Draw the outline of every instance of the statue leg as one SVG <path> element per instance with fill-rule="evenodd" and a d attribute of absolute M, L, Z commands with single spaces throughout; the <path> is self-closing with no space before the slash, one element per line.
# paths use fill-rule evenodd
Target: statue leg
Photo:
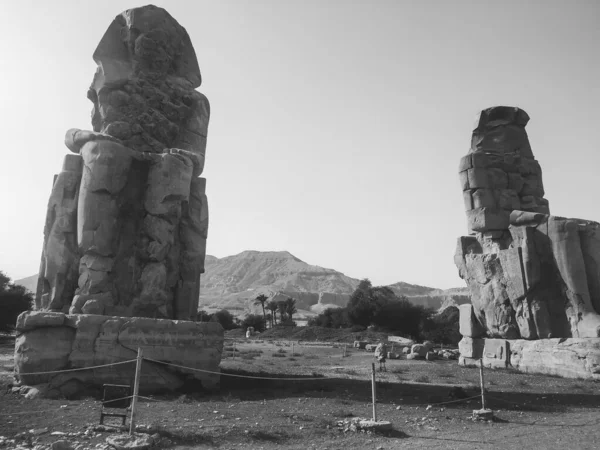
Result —
<path fill-rule="evenodd" d="M 78 155 L 66 155 L 64 161 L 62 170 L 55 178 L 48 206 L 44 235 L 44 243 L 36 296 L 36 309 L 55 311 L 62 311 L 68 308 L 77 286 L 77 263 L 79 258 L 76 237 L 76 219 L 79 189 L 82 172 L 82 158 Z"/>
<path fill-rule="evenodd" d="M 570 323 L 573 337 L 600 337 L 600 317 L 593 306 L 588 283 L 588 278 L 580 236 L 580 226 L 576 220 L 556 217 L 551 216 L 548 221 L 548 236 L 552 243 L 554 256 L 557 267 L 564 284 L 564 292 L 567 299 L 566 312 Z"/>
<path fill-rule="evenodd" d="M 77 295 L 73 300 L 71 313 L 86 313 L 103 314 L 106 306 L 112 306 L 114 299 L 111 273 L 118 248 L 120 214 L 119 199 L 122 191 L 126 184 L 132 160 L 132 151 L 119 143 L 105 140 L 88 141 L 80 150 L 85 164 L 80 188 L 77 228 L 77 238 L 81 255 Z"/>
<path fill-rule="evenodd" d="M 179 226 L 182 215 L 182 204 L 189 201 L 194 164 L 189 157 L 176 153 L 166 153 L 160 155 L 159 159 L 151 164 L 148 176 L 148 186 L 145 197 L 144 206 L 147 213 L 144 222 L 143 256 L 145 264 L 140 278 L 141 292 L 133 301 L 133 313 L 151 317 L 173 318 L 173 292 L 178 281 L 180 268 L 179 255 Z"/>
<path fill-rule="evenodd" d="M 208 227 L 208 204 L 205 192 L 206 180 L 202 178 L 192 178 L 189 202 L 184 202 L 180 227 L 181 249 L 181 256 L 180 277 L 175 295 L 175 318 L 183 320 L 195 319 L 197 313 L 200 291 L 200 277 L 204 270 L 204 265 Z"/>

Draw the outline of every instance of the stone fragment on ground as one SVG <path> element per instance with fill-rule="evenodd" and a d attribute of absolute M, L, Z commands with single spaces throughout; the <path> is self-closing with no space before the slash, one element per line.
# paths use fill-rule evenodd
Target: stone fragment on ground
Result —
<path fill-rule="evenodd" d="M 384 432 L 392 430 L 392 424 L 388 421 L 376 421 L 369 419 L 357 417 L 353 418 L 341 420 L 337 422 L 337 427 L 344 432 L 358 432 L 370 434 L 371 433 Z"/>
<path fill-rule="evenodd" d="M 134 435 L 124 434 L 119 434 L 111 435 L 106 438 L 106 442 L 117 450 L 142 450 L 150 448 L 155 443 L 155 439 L 152 435 L 137 433 L 132 434 Z"/>

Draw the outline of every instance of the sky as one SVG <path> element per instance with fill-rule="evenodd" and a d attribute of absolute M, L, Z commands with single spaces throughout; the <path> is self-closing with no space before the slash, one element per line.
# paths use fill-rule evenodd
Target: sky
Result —
<path fill-rule="evenodd" d="M 597 199 L 600 144 L 595 133 L 600 125 L 600 4 L 597 0 L 543 1 L 266 0 L 155 0 L 187 29 L 195 49 L 204 81 L 199 89 L 212 102 L 205 168 L 210 215 L 207 253 L 221 258 L 247 250 L 286 250 L 308 263 L 335 269 L 357 279 L 367 277 L 376 285 L 406 282 L 441 288 L 464 286 L 452 261 L 458 237 L 468 232 L 457 170 L 460 157 L 468 153 L 471 133 L 479 110 L 496 105 L 520 106 L 532 117 L 527 129 L 534 153 L 542 167 L 545 190 L 552 214 L 600 221 L 600 203 Z M 67 149 L 62 142 L 68 128 L 90 129 L 91 102 L 85 97 L 96 67 L 91 55 L 114 17 L 124 10 L 146 4 L 133 1 L 19 0 L 0 4 L 0 127 L 3 139 L 0 173 L 2 200 L 0 227 L 0 269 L 15 280 L 38 272 L 47 202 L 54 174 L 60 170 Z"/>

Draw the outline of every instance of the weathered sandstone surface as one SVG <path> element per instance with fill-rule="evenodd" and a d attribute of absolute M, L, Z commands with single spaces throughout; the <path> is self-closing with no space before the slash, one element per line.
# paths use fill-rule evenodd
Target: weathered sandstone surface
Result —
<path fill-rule="evenodd" d="M 81 314 L 67 315 L 62 312 L 24 312 L 18 317 L 15 351 L 15 376 L 19 382 L 30 385 L 46 384 L 47 393 L 58 395 L 71 395 L 90 385 L 100 386 L 105 383 L 120 384 L 132 384 L 135 371 L 135 362 L 95 369 L 35 375 L 27 373 L 69 370 L 109 364 L 135 359 L 138 347 L 143 348 L 143 357 L 155 360 L 208 371 L 213 373 L 199 372 L 147 361 L 143 361 L 140 388 L 142 392 L 171 391 L 182 387 L 187 383 L 200 383 L 204 389 L 215 389 L 218 385 L 224 331 L 218 323 L 198 323 L 186 321 Z"/>
<path fill-rule="evenodd" d="M 579 338 L 600 336 L 600 265 L 600 224 L 592 221 L 551 216 L 543 188 L 541 167 L 534 158 L 525 129 L 529 117 L 522 109 L 508 107 L 496 107 L 483 110 L 473 134 L 471 152 L 460 161 L 460 175 L 470 235 L 459 238 L 455 258 L 459 273 L 468 285 L 476 319 L 490 337 L 513 339 Z"/>
<path fill-rule="evenodd" d="M 70 396 L 85 386 L 107 383 L 131 384 L 135 364 L 126 364 L 54 374 L 35 374 L 116 363 L 135 357 L 138 348 L 143 349 L 145 357 L 216 373 L 196 372 L 147 361 L 143 364 L 141 391 L 174 390 L 190 382 L 200 382 L 204 388 L 214 388 L 219 382 L 219 365 L 223 343 L 223 331 L 218 324 L 193 323 L 197 314 L 201 275 L 204 271 L 208 222 L 206 179 L 199 177 L 203 173 L 210 108 L 207 97 L 196 91 L 202 80 L 188 32 L 163 9 L 150 5 L 122 12 L 109 26 L 92 57 L 98 66 L 87 96 L 93 102 L 92 130 L 68 129 L 64 143 L 72 153 L 65 156 L 62 171 L 55 177 L 47 210 L 42 254 L 33 313 L 25 313 L 18 318 L 15 357 L 15 378 L 25 384 L 47 383 L 47 391 Z"/>
<path fill-rule="evenodd" d="M 208 225 L 208 210 L 205 179 L 198 176 L 203 172 L 210 108 L 207 98 L 195 90 L 202 82 L 194 50 L 187 32 L 164 9 L 150 6 L 126 10 L 112 22 L 93 55 L 98 67 L 87 96 L 94 104 L 92 116 L 93 131 L 73 129 L 66 132 L 65 145 L 74 153 L 66 156 L 62 170 L 55 178 L 48 206 L 41 263 L 36 294 L 36 310 L 190 320 L 196 316 L 200 286 L 200 276 L 203 272 Z"/>
<path fill-rule="evenodd" d="M 471 150 L 460 162 L 459 172 L 467 216 L 469 235 L 459 238 L 455 256 L 455 262 L 470 291 L 472 304 L 460 307 L 460 332 L 464 336 L 459 345 L 462 365 L 475 365 L 481 357 L 485 366 L 493 368 L 512 367 L 525 372 L 598 379 L 600 372 L 600 224 L 592 221 L 552 216 L 544 192 L 541 167 L 534 157 L 525 129 L 529 117 L 522 109 L 509 107 L 495 107 L 482 111 L 473 133 Z"/>
<path fill-rule="evenodd" d="M 600 338 L 575 338 L 526 340 L 522 339 L 513 340 L 474 338 L 464 337 L 459 344 L 460 356 L 458 364 L 469 367 L 478 367 L 480 358 L 486 368 L 506 368 L 511 367 L 522 372 L 562 376 L 564 377 L 600 380 Z"/>

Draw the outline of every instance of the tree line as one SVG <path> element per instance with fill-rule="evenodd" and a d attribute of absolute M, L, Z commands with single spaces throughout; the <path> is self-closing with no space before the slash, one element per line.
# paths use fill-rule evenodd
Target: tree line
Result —
<path fill-rule="evenodd" d="M 13 330 L 16 324 L 17 317 L 23 312 L 31 309 L 33 305 L 33 295 L 25 287 L 13 283 L 9 277 L 0 270 L 0 332 L 9 332 Z"/>
<path fill-rule="evenodd" d="M 212 314 L 210 314 L 203 310 L 198 311 L 197 321 L 206 322 L 219 322 L 225 330 L 230 330 L 236 328 L 244 328 L 253 327 L 256 331 L 261 332 L 265 331 L 267 323 L 272 327 L 279 325 L 294 326 L 293 315 L 297 313 L 296 300 L 291 297 L 278 301 L 270 300 L 265 294 L 260 294 L 254 300 L 254 306 L 261 306 L 262 312 L 262 316 L 257 314 L 250 314 L 241 320 L 235 317 L 228 310 L 223 309 Z"/>
<path fill-rule="evenodd" d="M 349 328 L 355 331 L 361 331 L 369 327 L 420 341 L 429 340 L 440 343 L 456 345 L 461 338 L 459 331 L 459 315 L 458 308 L 454 307 L 446 308 L 441 314 L 437 314 L 434 310 L 413 304 L 404 296 L 398 296 L 387 286 L 373 287 L 369 279 L 363 279 L 352 294 L 346 307 L 327 309 L 317 316 L 310 319 L 307 325 L 331 328 Z"/>

